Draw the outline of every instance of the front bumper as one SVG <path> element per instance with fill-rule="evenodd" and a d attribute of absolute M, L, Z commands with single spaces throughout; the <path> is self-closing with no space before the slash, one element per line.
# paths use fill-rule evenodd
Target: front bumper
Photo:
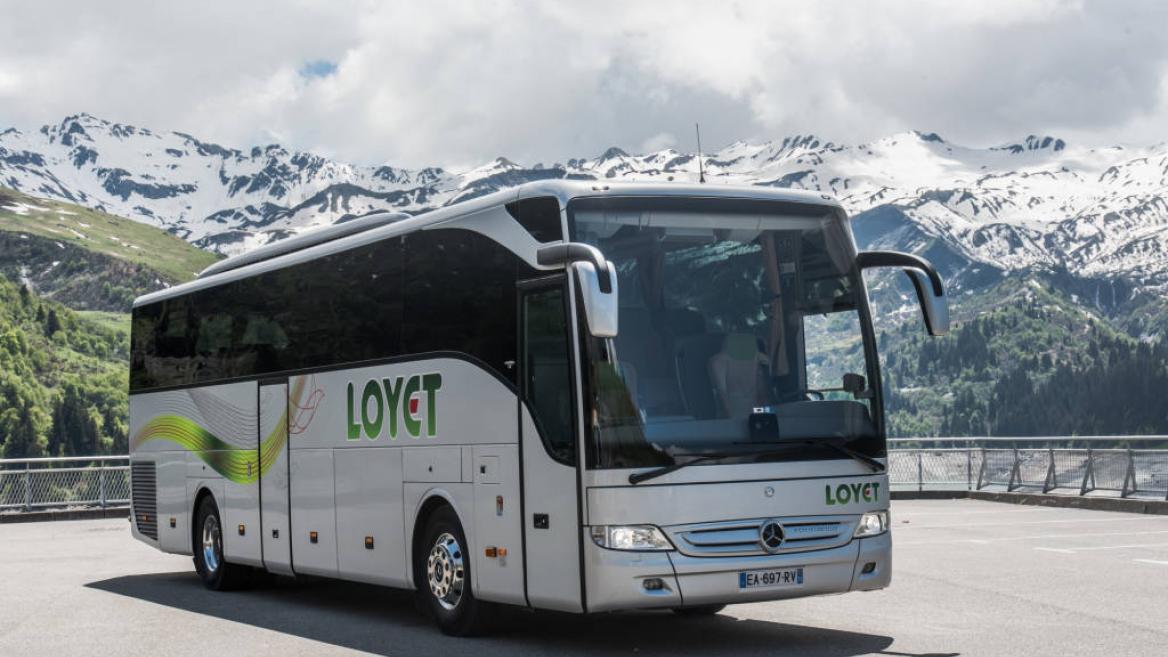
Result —
<path fill-rule="evenodd" d="M 889 584 L 891 575 L 891 534 L 887 532 L 878 536 L 854 540 L 837 548 L 767 556 L 723 557 L 692 557 L 675 552 L 624 552 L 601 548 L 585 537 L 588 610 L 592 612 L 642 608 L 668 608 L 698 605 L 743 603 L 884 588 Z M 804 566 L 804 583 L 800 587 L 739 590 L 739 572 L 784 568 Z M 644 581 L 650 578 L 662 579 L 664 586 L 658 590 L 646 590 Z M 875 564 L 868 573 L 862 572 L 867 564 Z"/>

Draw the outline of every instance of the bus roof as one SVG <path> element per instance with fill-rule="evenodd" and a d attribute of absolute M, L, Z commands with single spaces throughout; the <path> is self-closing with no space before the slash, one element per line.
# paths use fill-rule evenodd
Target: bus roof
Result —
<path fill-rule="evenodd" d="M 824 206 L 842 212 L 842 207 L 834 197 L 818 192 L 760 186 L 657 182 L 610 182 L 598 180 L 549 179 L 527 183 L 469 200 L 455 203 L 411 217 L 397 212 L 374 213 L 361 218 L 368 229 L 352 233 L 341 232 L 341 237 L 318 239 L 310 237 L 315 231 L 270 245 L 213 264 L 193 281 L 138 297 L 132 306 L 137 307 L 257 274 L 278 269 L 385 239 L 410 233 L 431 225 L 449 221 L 490 208 L 529 198 L 553 196 L 565 207 L 574 198 L 619 196 L 718 198 L 755 199 Z M 302 240 L 304 247 L 276 246 L 286 241 Z M 255 252 L 270 248 L 271 256 L 259 255 Z"/>

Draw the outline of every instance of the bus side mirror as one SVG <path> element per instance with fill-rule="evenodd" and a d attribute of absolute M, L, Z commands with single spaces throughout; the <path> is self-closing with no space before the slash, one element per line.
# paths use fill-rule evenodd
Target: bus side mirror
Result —
<path fill-rule="evenodd" d="M 584 311 L 589 332 L 592 336 L 600 338 L 615 338 L 618 333 L 618 290 L 615 276 L 606 277 L 609 281 L 608 292 L 603 289 L 601 277 L 592 263 L 587 261 L 579 261 L 571 265 L 579 283 Z M 613 264 L 606 262 L 609 273 L 615 271 Z"/>
<path fill-rule="evenodd" d="M 928 333 L 932 336 L 942 336 L 948 334 L 950 327 L 949 310 L 942 279 L 933 266 L 926 259 L 911 254 L 887 251 L 867 251 L 857 254 L 857 264 L 860 269 L 895 267 L 902 268 L 908 276 L 914 287 Z"/>
<path fill-rule="evenodd" d="M 596 247 L 582 243 L 569 242 L 545 246 L 538 249 L 536 253 L 538 264 L 548 266 L 571 265 L 579 282 L 589 332 L 597 338 L 613 338 L 617 336 L 618 322 L 618 296 L 615 267 Z"/>

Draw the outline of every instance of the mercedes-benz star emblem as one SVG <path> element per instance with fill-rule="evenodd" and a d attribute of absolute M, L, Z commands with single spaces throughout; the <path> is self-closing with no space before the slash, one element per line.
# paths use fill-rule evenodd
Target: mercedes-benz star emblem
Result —
<path fill-rule="evenodd" d="M 783 540 L 783 531 L 781 525 L 775 521 L 771 520 L 763 523 L 759 531 L 759 542 L 761 547 L 769 553 L 775 553 L 779 551 Z"/>

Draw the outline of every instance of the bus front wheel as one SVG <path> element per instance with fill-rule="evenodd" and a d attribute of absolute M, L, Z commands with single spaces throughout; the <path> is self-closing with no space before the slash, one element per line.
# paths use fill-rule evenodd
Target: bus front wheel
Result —
<path fill-rule="evenodd" d="M 208 495 L 201 500 L 197 511 L 195 529 L 193 539 L 194 564 L 197 572 L 208 589 L 222 591 L 242 588 L 249 583 L 251 568 L 226 562 L 223 555 L 223 526 L 217 506 L 213 498 Z"/>
<path fill-rule="evenodd" d="M 482 633 L 489 625 L 489 604 L 478 601 L 471 590 L 470 563 L 472 559 L 464 533 L 456 514 L 449 506 L 442 506 L 431 515 L 414 555 L 414 578 L 421 605 L 435 621 L 443 633 L 456 636 L 468 636 Z"/>

